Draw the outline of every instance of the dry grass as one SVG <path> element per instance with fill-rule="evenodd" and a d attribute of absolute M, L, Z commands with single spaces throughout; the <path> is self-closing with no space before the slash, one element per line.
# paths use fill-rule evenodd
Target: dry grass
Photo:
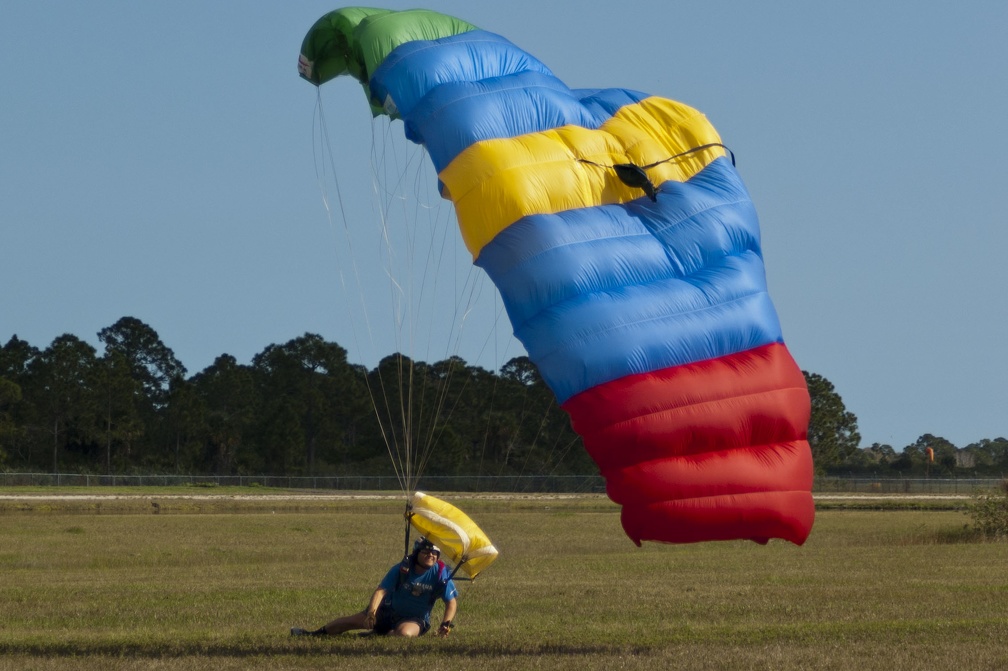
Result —
<path fill-rule="evenodd" d="M 222 496 L 217 502 L 176 500 L 104 502 L 99 510 L 81 501 L 0 507 L 0 669 L 223 669 L 400 668 L 415 665 L 493 669 L 879 669 L 1003 669 L 1008 661 L 1008 546 L 974 541 L 963 529 L 969 519 L 955 511 L 823 511 L 805 547 L 775 541 L 764 547 L 745 542 L 635 548 L 623 535 L 615 507 L 603 499 L 455 500 L 480 521 L 502 552 L 500 560 L 475 583 L 462 585 L 458 629 L 450 640 L 368 638 L 292 639 L 286 634 L 290 625 L 317 626 L 332 616 L 360 608 L 383 572 L 401 554 L 401 503 L 387 500 L 303 501 L 290 508 L 278 499 L 249 503 Z"/>

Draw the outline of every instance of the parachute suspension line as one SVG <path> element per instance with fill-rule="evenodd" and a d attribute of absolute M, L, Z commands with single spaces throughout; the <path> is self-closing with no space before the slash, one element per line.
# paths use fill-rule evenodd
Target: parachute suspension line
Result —
<path fill-rule="evenodd" d="M 461 242 L 455 228 L 452 208 L 439 198 L 433 204 L 423 197 L 424 185 L 434 182 L 424 175 L 426 151 L 421 148 L 405 159 L 387 148 L 398 146 L 391 139 L 391 123 L 383 135 L 373 125 L 372 150 L 373 183 L 383 223 L 382 242 L 387 253 L 389 268 L 405 269 L 411 277 L 400 277 L 389 273 L 389 287 L 396 310 L 396 332 L 399 355 L 395 367 L 397 387 L 379 373 L 387 418 L 399 428 L 391 433 L 398 442 L 389 448 L 390 457 L 397 462 L 403 474 L 401 484 L 406 492 L 416 489 L 419 480 L 443 439 L 447 421 L 462 399 L 467 379 L 448 408 L 456 377 L 461 368 L 453 364 L 454 355 L 459 351 L 468 318 L 487 281 L 471 263 L 460 288 L 459 275 L 453 275 L 453 286 L 450 292 L 456 299 L 450 324 L 454 325 L 441 357 L 449 360 L 443 371 L 420 365 L 415 348 L 421 323 L 419 314 L 437 314 L 423 307 L 444 292 L 441 281 L 446 259 L 458 254 Z M 399 235 L 390 229 L 396 204 L 401 204 L 403 219 L 415 223 Z M 427 320 L 425 359 L 430 360 L 432 344 L 439 341 L 434 335 L 435 319 Z M 395 248 L 396 241 L 407 241 L 405 250 L 400 256 Z M 496 326 L 504 312 L 501 305 L 493 321 Z M 416 176 L 412 184 L 405 183 L 407 173 Z M 480 351 L 486 351 L 486 344 L 494 334 L 491 330 Z M 420 253 L 420 240 L 427 244 L 425 255 Z M 426 214 L 428 229 L 421 226 Z M 413 189 L 412 198 L 402 196 Z"/>
<path fill-rule="evenodd" d="M 432 296 L 438 296 L 437 282 L 430 288 L 429 273 L 438 271 L 448 233 L 455 233 L 446 218 L 438 215 L 442 208 L 432 206 L 421 197 L 425 151 L 416 151 L 403 159 L 393 150 L 398 145 L 390 137 L 391 124 L 386 125 L 384 134 L 377 132 L 377 125 L 372 125 L 372 182 L 382 226 L 381 237 L 387 264 L 386 271 L 393 310 L 393 326 L 397 349 L 394 367 L 395 382 L 387 378 L 381 366 L 378 375 L 386 420 L 389 424 L 392 441 L 386 443 L 389 453 L 401 475 L 400 484 L 405 494 L 415 489 L 436 444 L 437 419 L 443 407 L 450 379 L 436 388 L 434 404 L 426 403 L 431 396 L 427 388 L 432 379 L 426 368 L 418 366 L 416 357 L 419 315 L 435 313 L 423 308 Z M 440 231 L 441 245 L 428 244 L 426 256 L 418 254 L 418 239 L 435 240 L 430 231 Z M 414 222 L 402 231 L 392 231 L 393 215 L 398 213 L 405 222 Z M 435 341 L 433 336 L 434 318 L 429 318 L 428 347 Z M 405 178 L 410 172 L 416 176 L 411 185 Z M 421 226 L 425 211 L 429 226 Z M 404 250 L 397 249 L 397 243 L 404 243 Z M 438 226 L 437 219 L 445 220 L 444 225 Z"/>
<path fill-rule="evenodd" d="M 397 148 L 414 146 L 393 136 L 394 124 L 382 118 L 372 121 L 371 173 L 375 219 L 380 227 L 380 246 L 392 307 L 393 327 L 397 351 L 371 374 L 364 373 L 367 392 L 398 483 L 405 495 L 414 491 L 443 438 L 448 419 L 463 401 L 470 380 L 464 380 L 461 391 L 454 388 L 463 369 L 452 361 L 463 343 L 464 329 L 489 280 L 471 263 L 466 273 L 454 272 L 451 278 L 442 278 L 448 259 L 460 259 L 461 242 L 454 225 L 453 209 L 440 198 L 423 197 L 424 190 L 431 192 L 425 149 L 404 153 Z M 346 307 L 355 345 L 360 352 L 362 336 L 377 352 L 375 313 L 363 296 L 375 287 L 366 286 L 353 235 L 359 229 L 350 225 L 337 175 L 337 162 L 319 90 L 315 128 L 321 138 L 316 147 L 315 168 L 331 230 L 342 228 L 345 241 L 339 256 L 351 256 L 337 267 L 343 293 L 348 302 L 356 285 L 357 312 L 363 314 L 363 328 Z M 430 318 L 425 326 L 418 318 L 436 313 L 424 308 L 448 289 L 448 279 L 454 284 L 448 292 L 455 297 L 448 338 L 435 337 L 434 330 L 446 323 Z M 417 364 L 418 336 L 426 336 L 429 349 L 443 340 L 446 363 L 443 371 Z M 480 357 L 496 333 L 491 329 L 483 340 Z M 492 322 L 496 327 L 505 311 L 500 305 Z M 401 232 L 395 227 L 401 217 L 407 224 Z M 329 178 L 335 182 L 334 194 L 327 187 Z"/>
<path fill-rule="evenodd" d="M 539 417 L 538 424 L 528 449 L 518 471 L 517 475 L 524 475 L 530 459 L 536 448 L 543 438 L 550 413 L 558 407 L 555 399 L 551 394 L 548 404 Z M 560 436 L 556 437 L 543 464 L 548 466 L 552 461 L 552 469 L 545 475 L 552 475 L 560 466 L 564 457 L 569 453 L 572 448 L 580 443 L 580 437 L 576 436 L 569 440 L 563 448 L 558 448 L 558 443 Z M 530 405 L 527 390 L 521 410 L 518 425 L 514 431 L 515 436 L 520 438 L 522 434 L 522 427 L 529 418 L 533 417 L 533 413 L 529 412 Z M 505 467 L 511 463 L 508 458 L 501 462 L 497 476 L 503 475 Z M 482 472 L 482 460 L 485 456 L 487 436 L 485 437 L 481 457 L 481 465 L 480 469 Z M 515 480 L 512 486 L 512 491 L 517 491 L 519 480 Z M 489 433 L 489 421 L 487 431 Z M 558 454 L 555 459 L 554 454 Z"/>
<path fill-rule="evenodd" d="M 394 316 L 398 349 L 392 371 L 380 365 L 376 369 L 377 384 L 365 371 L 365 386 L 400 488 L 406 495 L 415 490 L 445 432 L 446 423 L 464 399 L 470 380 L 466 380 L 447 406 L 460 367 L 452 364 L 450 356 L 461 348 L 463 330 L 488 281 L 472 264 L 463 278 L 453 277 L 452 295 L 456 296 L 451 323 L 458 324 L 444 350 L 449 363 L 441 376 L 418 370 L 415 357 L 403 355 L 415 351 L 416 304 L 439 294 L 440 271 L 446 257 L 458 251 L 449 247 L 460 244 L 451 217 L 452 209 L 439 200 L 436 207 L 422 199 L 424 151 L 404 160 L 393 148 L 397 146 L 388 123 L 383 137 L 372 122 L 372 184 L 376 212 Z M 364 296 L 364 282 L 340 186 L 325 109 L 319 93 L 314 127 L 320 138 L 315 145 L 315 170 L 331 231 L 342 229 L 342 236 L 350 261 L 336 264 L 342 292 L 349 304 L 352 283 L 358 297 Z M 430 229 L 437 232 L 421 264 L 417 250 L 417 237 L 424 233 L 424 212 Z M 367 340 L 376 349 L 374 319 L 366 301 L 359 299 Z M 361 327 L 348 305 L 346 309 L 356 348 L 361 351 Z M 405 236 L 390 228 L 397 209 L 404 220 L 417 224 L 405 227 Z M 421 278 L 419 286 L 408 277 L 397 276 L 392 270 L 404 267 Z M 487 349 L 492 338 L 496 355 L 497 344 L 492 328 L 483 340 L 478 357 Z M 496 327 L 504 315 L 503 305 L 499 305 L 492 324 Z M 491 430 L 492 412 L 484 429 L 484 446 Z M 432 331 L 435 323 L 429 320 L 428 343 L 433 343 Z M 397 240 L 407 242 L 404 250 L 396 249 Z M 411 184 L 404 179 L 411 172 L 416 176 Z M 429 283 L 429 272 L 435 272 L 433 285 Z M 396 381 L 387 379 L 388 372 L 394 372 Z M 334 194 L 328 189 L 330 178 L 334 186 Z M 411 213 L 409 200 L 415 205 Z"/>
<path fill-rule="evenodd" d="M 481 474 L 488 444 L 497 400 L 497 390 L 501 380 L 499 375 L 495 375 L 487 410 L 482 443 L 480 447 L 479 463 L 476 471 Z M 495 302 L 497 306 L 493 323 L 493 329 L 489 332 L 480 349 L 480 356 L 486 351 L 489 340 L 493 337 L 493 358 L 494 362 L 500 362 L 502 358 L 495 335 L 498 325 L 505 314 L 505 308 L 500 299 L 499 293 L 495 293 Z"/>
<path fill-rule="evenodd" d="M 489 280 L 474 264 L 470 264 L 461 285 L 457 274 L 453 275 L 454 285 L 451 292 L 457 297 L 451 322 L 458 325 L 448 351 L 453 355 L 460 350 L 467 323 Z M 435 416 L 445 418 L 438 424 L 431 423 L 427 445 L 429 446 L 420 463 L 425 467 L 434 447 L 442 437 L 448 421 L 465 397 L 465 391 L 472 379 L 467 378 L 457 392 L 450 408 L 444 411 L 455 376 L 462 368 L 450 364 L 440 384 Z M 498 326 L 504 317 L 505 310 L 496 291 L 492 289 L 497 307 L 493 319 L 476 355 L 478 361 L 493 342 L 493 361 L 500 361 L 496 337 Z M 453 209 L 449 206 L 448 221 L 441 239 L 438 270 L 443 259 L 458 254 L 461 241 L 454 226 Z M 488 438 L 492 416 L 490 411 L 484 429 L 483 452 Z M 491 411 L 496 395 L 496 379 L 490 401 Z M 449 245 L 455 245 L 455 249 L 449 249 Z M 437 272 L 435 277 L 440 277 L 441 273 Z"/>
<path fill-rule="evenodd" d="M 412 505 L 411 501 L 407 499 L 405 512 L 404 513 L 405 526 L 404 537 L 404 547 L 403 560 L 404 562 L 411 552 L 409 547 L 411 531 Z"/>
<path fill-rule="evenodd" d="M 433 407 L 428 407 L 428 384 L 432 382 L 427 365 L 419 370 L 416 357 L 418 346 L 417 338 L 421 324 L 420 315 L 425 313 L 427 302 L 438 296 L 438 271 L 440 267 L 440 258 L 434 259 L 435 241 L 439 230 L 436 213 L 440 210 L 426 201 L 421 183 L 425 165 L 426 151 L 422 148 L 412 153 L 416 161 L 411 185 L 413 209 L 411 220 L 418 223 L 426 217 L 427 229 L 417 224 L 404 232 L 408 241 L 409 270 L 416 280 L 410 282 L 410 309 L 417 311 L 410 316 L 409 326 L 410 352 L 410 411 L 413 446 L 412 462 L 415 469 L 415 478 L 410 489 L 417 489 L 419 478 L 424 471 L 435 444 L 432 438 L 439 417 L 440 397 L 445 387 L 435 388 Z M 434 342 L 435 310 L 431 309 L 426 324 L 425 340 L 428 346 L 422 356 L 425 361 L 430 359 Z M 418 251 L 420 235 L 428 241 L 422 260 Z M 427 287 L 433 272 L 433 287 Z M 440 235 L 444 236 L 445 227 L 440 227 Z M 412 160 L 407 160 L 407 166 L 414 164 Z M 416 385 L 419 376 L 419 390 Z"/>
<path fill-rule="evenodd" d="M 318 133 L 317 144 L 313 142 L 315 171 L 330 229 L 334 234 L 337 229 L 327 187 L 327 174 L 331 173 L 335 188 L 341 226 L 350 261 L 358 296 L 362 295 L 363 287 L 340 185 L 335 163 L 335 158 L 321 95 L 321 89 L 317 89 L 315 116 L 313 124 L 313 134 Z M 350 324 L 355 347 L 361 352 L 360 334 L 358 332 L 357 320 L 353 318 L 350 306 L 350 293 L 343 264 L 337 262 L 337 271 L 344 299 L 347 320 Z M 366 302 L 362 300 L 361 304 L 366 330 L 373 345 L 373 336 Z M 375 395 L 365 369 L 364 374 L 365 386 L 376 414 L 378 414 Z M 383 424 L 378 416 L 380 429 L 384 442 L 388 445 L 389 439 Z M 398 480 L 402 482 L 397 463 L 392 463 Z"/>
<path fill-rule="evenodd" d="M 441 442 L 448 421 L 466 397 L 466 390 L 472 381 L 471 376 L 462 381 L 461 388 L 456 390 L 450 407 L 446 408 L 457 374 L 464 369 L 454 364 L 453 356 L 447 356 L 449 363 L 442 377 L 438 377 L 434 408 L 419 459 L 419 471 L 423 473 L 434 452 L 434 447 Z M 459 351 L 466 323 L 486 284 L 487 278 L 478 271 L 475 265 L 470 265 L 460 291 L 457 277 L 453 291 L 454 296 L 466 295 L 464 300 L 456 300 L 452 324 L 459 324 L 448 354 L 453 355 Z M 492 340 L 494 350 L 494 361 L 499 361 L 496 336 L 496 330 L 504 315 L 504 307 L 497 296 L 497 306 L 492 324 L 476 356 L 480 359 Z M 448 251 L 447 247 L 449 243 L 460 245 L 460 238 L 455 234 L 454 221 L 448 221 L 442 236 L 441 254 L 436 257 L 440 260 L 459 250 Z M 490 409 L 484 429 L 483 452 L 489 436 L 493 405 L 496 397 L 496 378 L 489 403 Z M 437 272 L 435 277 L 440 277 L 441 273 Z"/>
<path fill-rule="evenodd" d="M 537 446 L 542 435 L 551 409 L 554 407 L 555 401 L 551 396 L 550 401 L 541 416 L 530 446 L 532 448 Z M 520 436 L 521 430 L 521 425 L 526 421 L 526 413 L 527 405 L 523 403 L 521 419 L 515 433 Z M 519 470 L 518 475 L 523 475 L 529 457 L 534 450 L 529 449 L 525 460 Z M 497 475 L 503 475 L 504 468 L 507 464 L 506 458 L 501 464 Z M 517 490 L 518 484 L 518 479 L 513 482 L 512 491 Z M 527 399 L 527 389 L 526 391 L 526 401 Z"/>
<path fill-rule="evenodd" d="M 533 446 L 538 445 L 545 429 L 550 412 L 555 405 L 555 400 L 551 397 L 550 401 L 541 418 L 532 442 Z M 524 459 L 518 472 L 518 475 L 524 475 L 524 474 L 533 450 L 529 450 Z M 550 454 L 553 452 L 555 445 L 551 447 Z M 515 484 L 517 487 L 517 480 Z"/>
<path fill-rule="evenodd" d="M 403 326 L 412 326 L 413 320 L 410 276 L 412 267 L 410 245 L 405 248 L 407 274 L 401 278 L 394 271 L 403 267 L 396 244 L 401 236 L 390 228 L 397 198 L 403 208 L 402 216 L 405 222 L 405 200 L 400 197 L 406 168 L 398 164 L 398 153 L 388 150 L 389 146 L 395 147 L 395 142 L 390 139 L 390 124 L 384 123 L 385 132 L 381 143 L 377 142 L 375 130 L 379 120 L 372 120 L 372 151 L 373 187 L 381 229 L 381 240 L 386 258 L 385 273 L 389 283 L 389 303 L 393 322 L 391 326 L 395 344 L 394 381 L 386 380 L 382 367 L 377 368 L 391 439 L 386 446 L 400 476 L 400 487 L 406 498 L 415 487 L 417 479 L 414 454 L 412 400 L 414 361 L 403 354 L 412 350 L 403 346 Z M 374 152 L 380 144 L 382 149 L 379 155 Z M 397 160 L 390 165 L 389 156 Z"/>
<path fill-rule="evenodd" d="M 460 295 L 458 279 L 453 273 L 451 295 L 457 296 L 453 307 L 452 324 L 457 324 L 453 337 L 447 345 L 442 359 L 448 362 L 443 375 L 425 376 L 424 381 L 425 388 L 428 381 L 435 385 L 433 406 L 430 410 L 430 417 L 426 434 L 418 460 L 420 472 L 423 472 L 433 455 L 435 446 L 442 441 L 448 420 L 461 400 L 469 380 L 463 380 L 463 387 L 458 393 L 451 408 L 445 410 L 459 368 L 456 364 L 455 357 L 460 348 L 465 324 L 465 318 L 470 312 L 473 298 L 471 290 L 460 317 L 460 307 L 464 301 L 457 299 Z M 433 296 L 440 294 L 438 282 L 444 269 L 444 261 L 449 252 L 449 238 L 457 245 L 458 237 L 451 222 L 445 218 L 445 223 L 436 239 L 438 243 L 436 250 L 434 245 L 429 246 L 425 267 L 433 267 L 435 282 L 431 290 Z M 470 265 L 464 287 L 474 287 L 474 266 Z M 434 324 L 431 320 L 430 324 L 432 336 Z M 428 342 L 433 342 L 433 337 L 428 337 Z M 448 216 L 452 209 L 448 207 Z M 457 253 L 457 246 L 453 253 Z"/>
<path fill-rule="evenodd" d="M 560 466 L 566 456 L 580 441 L 579 437 L 571 438 L 562 448 L 558 444 L 561 437 L 558 435 L 550 447 L 549 451 L 539 468 L 549 467 L 549 471 L 543 475 L 552 476 Z M 533 446 L 537 445 L 540 441 L 547 418 L 551 410 L 556 407 L 554 403 L 551 403 L 544 413 L 537 433 L 533 441 Z M 531 457 L 533 450 L 529 450 L 523 463 L 519 471 L 519 475 L 524 475 L 528 462 Z"/>
<path fill-rule="evenodd" d="M 371 163 L 372 185 L 376 213 L 379 221 L 382 250 L 386 260 L 384 270 L 389 283 L 389 295 L 393 334 L 396 345 L 394 367 L 395 381 L 385 379 L 386 367 L 380 363 L 376 370 L 380 395 L 381 405 L 373 398 L 373 404 L 380 423 L 387 450 L 403 494 L 407 496 L 415 481 L 415 471 L 413 463 L 410 408 L 411 400 L 403 394 L 404 387 L 411 390 L 412 363 L 408 372 L 404 372 L 405 361 L 402 351 L 402 324 L 411 321 L 403 316 L 403 306 L 410 307 L 407 292 L 410 282 L 403 282 L 392 270 L 401 267 L 395 243 L 396 235 L 390 229 L 390 221 L 396 194 L 401 191 L 402 171 L 395 169 L 396 177 L 390 180 L 388 128 L 384 142 L 379 142 L 375 131 L 377 122 L 372 120 L 372 152 Z"/>
<path fill-rule="evenodd" d="M 333 213 L 325 184 L 326 169 L 331 170 L 333 180 L 336 186 L 336 193 L 343 233 L 356 288 L 356 295 L 362 298 L 364 291 L 357 256 L 346 213 L 335 164 L 335 157 L 321 99 L 320 92 L 317 102 L 317 121 L 320 134 L 321 157 L 316 156 L 316 175 L 320 182 L 325 207 L 331 229 L 335 230 L 337 227 L 333 220 Z M 390 446 L 394 444 L 395 436 L 391 434 L 382 419 L 375 390 L 365 369 L 364 374 L 365 386 L 378 422 L 380 432 L 390 454 L 394 473 L 405 494 L 409 475 L 405 466 L 409 463 L 397 460 Z M 350 293 L 342 264 L 339 264 L 338 273 L 345 300 L 347 304 L 346 311 L 353 335 L 355 347 L 362 352 L 357 320 L 353 318 L 350 306 Z M 367 335 L 373 350 L 375 347 L 374 334 L 367 302 L 361 298 L 359 302 Z M 383 390 L 381 397 L 387 401 L 387 395 Z M 319 164 L 322 168 L 320 175 Z"/>

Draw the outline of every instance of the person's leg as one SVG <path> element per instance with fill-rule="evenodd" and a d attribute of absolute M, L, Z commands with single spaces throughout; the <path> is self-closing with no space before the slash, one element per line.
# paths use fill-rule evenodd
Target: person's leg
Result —
<path fill-rule="evenodd" d="M 316 630 L 310 631 L 297 627 L 291 629 L 291 636 L 310 636 L 337 635 L 349 631 L 357 629 L 370 629 L 366 610 L 358 613 L 334 619 L 322 627 Z"/>
<path fill-rule="evenodd" d="M 366 610 L 363 610 L 358 613 L 337 618 L 326 624 L 321 631 L 329 635 L 337 635 L 348 631 L 360 629 L 369 629 Z"/>
<path fill-rule="evenodd" d="M 407 637 L 416 637 L 420 635 L 422 631 L 421 624 L 414 620 L 401 620 L 391 633 L 396 636 Z"/>

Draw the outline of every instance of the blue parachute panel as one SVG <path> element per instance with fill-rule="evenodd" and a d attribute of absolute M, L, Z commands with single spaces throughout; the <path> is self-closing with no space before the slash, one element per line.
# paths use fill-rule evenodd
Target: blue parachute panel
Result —
<path fill-rule="evenodd" d="M 499 289 L 514 330 L 561 402 L 584 389 L 626 375 L 709 359 L 782 340 L 780 324 L 766 290 L 756 213 L 731 162 L 718 158 L 687 183 L 667 182 L 661 186 L 657 203 L 645 198 L 623 204 L 569 210 L 558 214 L 529 216 L 504 230 L 483 249 L 476 263 L 485 270 Z"/>

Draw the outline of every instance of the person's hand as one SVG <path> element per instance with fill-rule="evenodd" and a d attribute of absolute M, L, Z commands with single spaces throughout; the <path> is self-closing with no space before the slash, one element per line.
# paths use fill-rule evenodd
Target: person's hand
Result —
<path fill-rule="evenodd" d="M 376 622 L 376 613 L 373 611 L 368 611 L 365 616 L 365 621 L 364 619 L 366 629 L 374 629 Z"/>
<path fill-rule="evenodd" d="M 454 628 L 454 624 L 450 621 L 442 622 L 436 634 L 437 637 L 447 637 L 450 633 L 453 628 Z"/>

